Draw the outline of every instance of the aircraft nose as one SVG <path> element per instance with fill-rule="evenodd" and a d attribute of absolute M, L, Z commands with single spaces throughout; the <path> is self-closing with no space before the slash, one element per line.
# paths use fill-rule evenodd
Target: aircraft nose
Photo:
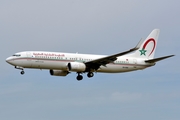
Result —
<path fill-rule="evenodd" d="M 6 62 L 9 63 L 10 63 L 10 59 L 11 60 L 9 56 L 7 59 L 6 57 Z"/>

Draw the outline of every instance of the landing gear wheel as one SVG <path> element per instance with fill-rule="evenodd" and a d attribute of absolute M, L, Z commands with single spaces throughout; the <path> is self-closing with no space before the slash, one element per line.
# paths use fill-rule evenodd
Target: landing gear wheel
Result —
<path fill-rule="evenodd" d="M 21 71 L 21 75 L 22 75 L 26 72 L 23 71 Z"/>
<path fill-rule="evenodd" d="M 79 81 L 83 79 L 83 76 L 82 75 L 78 75 L 77 78 L 78 82 Z"/>
<path fill-rule="evenodd" d="M 93 72 L 89 72 L 87 75 L 89 78 L 94 76 L 94 73 Z"/>

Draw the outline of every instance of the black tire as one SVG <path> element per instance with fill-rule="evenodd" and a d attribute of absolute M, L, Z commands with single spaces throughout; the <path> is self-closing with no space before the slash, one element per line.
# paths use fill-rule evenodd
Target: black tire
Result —
<path fill-rule="evenodd" d="M 23 71 L 21 71 L 21 75 L 22 75 L 26 72 Z"/>
<path fill-rule="evenodd" d="M 93 72 L 89 72 L 87 75 L 89 78 L 94 76 L 94 73 Z"/>
<path fill-rule="evenodd" d="M 77 78 L 78 82 L 79 81 L 83 79 L 83 76 L 82 75 L 78 75 Z"/>

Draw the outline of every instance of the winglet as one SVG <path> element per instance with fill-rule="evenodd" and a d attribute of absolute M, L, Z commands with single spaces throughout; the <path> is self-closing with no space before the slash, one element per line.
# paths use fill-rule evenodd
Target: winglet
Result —
<path fill-rule="evenodd" d="M 143 42 L 144 41 L 142 37 L 141 39 L 138 43 L 135 48 L 139 49 Z"/>
<path fill-rule="evenodd" d="M 138 43 L 134 48 L 133 48 L 129 50 L 132 51 L 138 50 L 143 42 L 143 38 L 141 38 L 141 39 Z"/>

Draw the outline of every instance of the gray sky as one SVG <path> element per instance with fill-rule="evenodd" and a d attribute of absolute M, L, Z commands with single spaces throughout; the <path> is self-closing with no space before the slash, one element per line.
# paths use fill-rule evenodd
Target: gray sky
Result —
<path fill-rule="evenodd" d="M 154 119 L 167 120 L 180 120 L 180 75 L 180 66 L 177 62 L 180 60 L 179 53 L 179 40 L 180 36 L 179 32 L 180 26 L 179 6 L 180 2 L 177 0 L 166 1 L 162 0 L 146 0 L 142 1 L 138 0 L 93 0 L 89 1 L 83 0 L 25 0 L 18 0 L 14 1 L 0 1 L 0 49 L 1 53 L 0 62 L 1 67 L 0 72 L 0 119 L 9 120 L 19 120 L 23 119 L 30 120 L 57 120 L 61 119 L 66 120 L 115 120 L 119 119 L 126 120 L 150 120 Z M 135 46 L 141 38 L 145 38 L 155 28 L 159 28 L 161 31 L 155 56 L 158 57 L 175 53 L 175 57 L 157 63 L 155 67 L 149 68 L 145 70 L 119 74 L 96 74 L 92 79 L 88 79 L 84 74 L 84 80 L 79 83 L 76 79 L 76 74 L 73 73 L 66 77 L 56 77 L 50 76 L 48 71 L 44 70 L 43 71 L 26 69 L 24 77 L 20 75 L 20 71 L 15 69 L 6 63 L 5 59 L 9 56 L 17 52 L 28 50 L 34 50 L 57 51 L 102 54 L 112 54 L 121 52 Z"/>

